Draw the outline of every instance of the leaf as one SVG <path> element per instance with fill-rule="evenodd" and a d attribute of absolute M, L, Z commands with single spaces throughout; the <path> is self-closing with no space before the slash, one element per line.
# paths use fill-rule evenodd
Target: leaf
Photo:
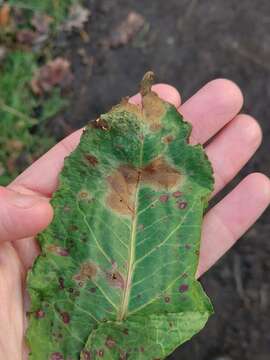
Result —
<path fill-rule="evenodd" d="M 189 339 L 203 327 L 212 312 L 212 305 L 195 278 L 198 261 L 201 229 L 203 213 L 213 186 L 212 168 L 200 145 L 190 146 L 187 141 L 192 127 L 181 118 L 175 107 L 161 100 L 151 89 L 153 73 L 147 73 L 142 83 L 143 108 L 130 104 L 125 100 L 87 127 L 76 150 L 67 158 L 61 175 L 59 187 L 52 199 L 55 214 L 53 222 L 39 237 L 42 252 L 28 276 L 28 288 L 31 298 L 30 324 L 27 336 L 31 352 L 30 359 L 41 360 L 56 359 L 75 360 L 100 359 L 163 359 L 178 346 Z"/>
<path fill-rule="evenodd" d="M 63 30 L 67 31 L 71 31 L 74 29 L 82 30 L 85 24 L 88 20 L 92 12 L 88 9 L 79 4 L 75 4 L 71 6 L 69 11 L 69 15 L 67 19 L 62 26 Z"/>
<path fill-rule="evenodd" d="M 130 11 L 126 18 L 123 20 L 117 28 L 113 30 L 109 37 L 107 46 L 114 48 L 116 48 L 120 46 L 123 46 L 130 42 L 135 36 L 142 28 L 145 24 L 145 18 L 140 14 L 134 11 Z"/>
<path fill-rule="evenodd" d="M 70 65 L 69 61 L 63 58 L 59 57 L 49 62 L 40 68 L 36 73 L 34 77 L 31 82 L 31 87 L 33 92 L 37 95 L 42 95 L 45 93 L 51 92 L 55 86 L 59 86 L 62 88 L 66 88 L 71 84 L 73 80 L 73 76 L 71 72 Z"/>

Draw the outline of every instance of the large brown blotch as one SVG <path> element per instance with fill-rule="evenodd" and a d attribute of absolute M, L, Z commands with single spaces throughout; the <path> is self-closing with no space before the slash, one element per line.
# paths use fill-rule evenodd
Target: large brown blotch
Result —
<path fill-rule="evenodd" d="M 161 121 L 164 116 L 165 116 L 166 110 L 166 106 L 165 104 L 159 97 L 156 93 L 151 91 L 151 92 L 144 96 L 142 101 L 143 107 L 143 111 L 145 119 L 145 120 L 148 124 L 149 122 L 150 130 L 154 132 L 160 130 L 161 126 Z"/>
<path fill-rule="evenodd" d="M 95 278 L 97 273 L 97 266 L 93 263 L 89 262 L 86 262 L 81 265 L 79 273 L 74 276 L 74 280 L 78 281 L 83 283 L 89 280 L 91 280 Z"/>
<path fill-rule="evenodd" d="M 108 177 L 108 181 L 110 188 L 109 193 L 107 197 L 107 205 L 114 210 L 121 214 L 126 215 L 132 215 L 134 211 L 134 202 L 135 192 L 140 175 L 138 171 L 134 168 L 130 166 L 120 166 L 112 175 Z"/>
<path fill-rule="evenodd" d="M 107 204 L 110 208 L 123 215 L 134 215 L 135 199 L 135 193 L 139 183 L 143 183 L 157 190 L 168 190 L 173 189 L 179 184 L 182 179 L 182 176 L 178 170 L 169 165 L 163 157 L 158 157 L 146 166 L 143 168 L 137 168 L 126 165 L 121 166 L 113 172 L 113 174 L 107 178 L 110 189 L 106 201 Z"/>
<path fill-rule="evenodd" d="M 175 187 L 179 184 L 182 177 L 179 171 L 171 166 L 166 161 L 163 157 L 159 157 L 153 161 L 148 165 L 142 169 L 142 176 L 141 181 L 148 184 L 154 188 L 158 189 L 162 189 L 169 190 Z"/>

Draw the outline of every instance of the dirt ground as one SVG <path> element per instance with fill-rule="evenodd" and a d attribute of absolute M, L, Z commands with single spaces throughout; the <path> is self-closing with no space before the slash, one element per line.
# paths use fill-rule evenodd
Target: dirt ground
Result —
<path fill-rule="evenodd" d="M 89 38 L 78 34 L 71 37 L 59 35 L 55 52 L 67 56 L 71 61 L 75 76 L 71 110 L 51 123 L 51 130 L 61 136 L 72 129 L 79 127 L 89 120 L 106 111 L 122 97 L 137 91 L 137 85 L 144 72 L 152 68 L 158 76 L 158 81 L 170 83 L 178 88 L 185 100 L 205 83 L 213 78 L 224 77 L 231 79 L 240 85 L 245 95 L 245 111 L 257 117 L 263 129 L 265 142 L 252 160 L 235 180 L 234 185 L 250 172 L 261 171 L 270 176 L 270 161 L 269 157 L 270 127 L 269 111 L 270 97 L 270 0 L 252 1 L 224 0 L 157 0 L 153 1 L 117 0 L 89 0 L 87 3 L 93 14 L 86 28 Z M 194 360 L 265 360 L 270 358 L 270 210 L 268 209 L 258 222 L 220 262 L 203 277 L 202 281 L 215 306 L 216 313 L 203 331 L 169 357 L 169 359 Z M 138 34 L 121 46 L 115 47 L 111 44 L 113 39 L 113 31 L 127 16 L 133 10 L 144 16 L 144 25 Z"/>

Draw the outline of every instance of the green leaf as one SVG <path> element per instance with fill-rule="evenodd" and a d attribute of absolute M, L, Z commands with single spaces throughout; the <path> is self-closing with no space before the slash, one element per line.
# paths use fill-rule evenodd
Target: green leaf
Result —
<path fill-rule="evenodd" d="M 178 346 L 202 329 L 213 310 L 210 302 L 195 278 L 198 261 L 203 213 L 213 186 L 212 168 L 200 145 L 192 146 L 187 143 L 192 127 L 182 119 L 175 107 L 163 101 L 151 90 L 152 73 L 147 73 L 142 83 L 143 108 L 130 104 L 125 100 L 87 127 L 76 150 L 67 158 L 60 176 L 60 184 L 52 200 L 55 213 L 53 222 L 39 237 L 42 252 L 28 276 L 28 288 L 31 298 L 30 324 L 27 336 L 31 352 L 30 359 L 38 360 L 113 359 L 131 360 L 164 359 Z"/>
<path fill-rule="evenodd" d="M 78 0 L 8 0 L 8 3 L 12 6 L 32 11 L 38 11 L 43 12 L 54 17 L 54 20 L 58 23 L 60 23 L 67 15 L 69 9 L 72 4 L 80 3 L 82 1 Z"/>

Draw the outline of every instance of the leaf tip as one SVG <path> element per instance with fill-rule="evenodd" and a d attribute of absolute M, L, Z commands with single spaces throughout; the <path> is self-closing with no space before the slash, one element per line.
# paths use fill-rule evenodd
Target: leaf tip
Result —
<path fill-rule="evenodd" d="M 155 80 L 155 75 L 153 71 L 149 71 L 147 72 L 146 72 L 141 82 L 140 88 L 140 92 L 142 96 L 143 97 L 147 95 L 147 94 L 151 92 L 152 85 L 154 84 Z"/>

